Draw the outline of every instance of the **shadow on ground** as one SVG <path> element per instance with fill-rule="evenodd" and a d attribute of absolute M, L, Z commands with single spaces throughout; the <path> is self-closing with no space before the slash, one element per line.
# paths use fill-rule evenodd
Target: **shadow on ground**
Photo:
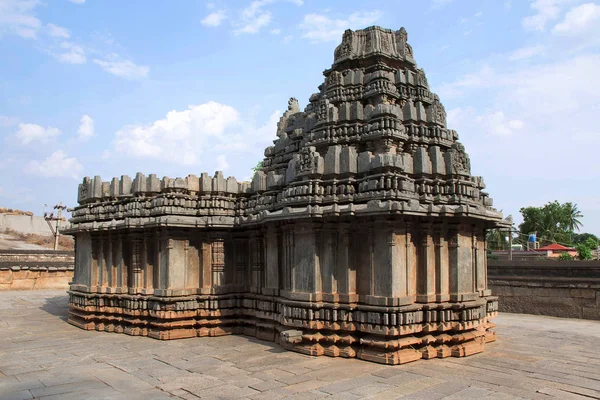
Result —
<path fill-rule="evenodd" d="M 59 295 L 52 297 L 46 298 L 45 301 L 40 308 L 47 313 L 58 317 L 62 320 L 66 322 L 68 315 L 68 294 L 66 293 L 63 295 Z"/>

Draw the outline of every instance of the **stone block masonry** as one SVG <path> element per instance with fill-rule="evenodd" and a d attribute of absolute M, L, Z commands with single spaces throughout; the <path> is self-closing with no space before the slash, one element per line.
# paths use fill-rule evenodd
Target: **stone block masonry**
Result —
<path fill-rule="evenodd" d="M 591 319 L 600 320 L 600 262 L 594 261 L 531 260 L 519 261 L 497 260 L 491 260 L 489 268 L 489 286 L 495 295 L 500 297 L 500 311 L 507 312 L 544 315 L 557 317 Z"/>
<path fill-rule="evenodd" d="M 74 269 L 74 253 L 67 251 L 39 250 L 0 250 L 0 290 L 21 290 L 44 289 L 68 289 L 70 284 L 73 279 Z"/>
<path fill-rule="evenodd" d="M 70 290 L 70 323 L 82 328 L 170 339 L 239 333 L 273 341 L 288 349 L 312 355 L 351 357 L 387 364 L 400 364 L 425 358 L 469 355 L 483 350 L 485 343 L 496 339 L 489 319 L 497 314 L 497 300 L 487 287 L 485 230 L 502 223 L 501 214 L 493 208 L 482 178 L 471 176 L 469 158 L 455 131 L 446 128 L 446 113 L 437 95 L 430 92 L 424 71 L 416 66 L 406 32 L 372 27 L 357 31 L 347 30 L 335 51 L 333 66 L 324 72 L 325 80 L 303 111 L 293 97 L 280 120 L 274 145 L 266 149 L 262 168 L 249 183 L 218 173 L 211 177 L 206 173 L 173 179 L 141 174 L 104 181 L 100 177 L 84 178 L 69 230 L 76 240 L 75 278 Z"/>

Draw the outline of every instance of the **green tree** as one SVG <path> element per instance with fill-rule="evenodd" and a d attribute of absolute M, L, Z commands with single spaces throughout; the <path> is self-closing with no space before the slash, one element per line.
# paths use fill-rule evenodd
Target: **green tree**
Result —
<path fill-rule="evenodd" d="M 263 166 L 263 162 L 261 161 L 257 163 L 255 167 L 252 168 L 253 173 L 253 177 L 258 171 L 262 170 Z"/>
<path fill-rule="evenodd" d="M 592 253 L 589 247 L 586 246 L 586 244 L 582 243 L 576 246 L 577 253 L 580 260 L 591 260 L 592 258 Z"/>
<path fill-rule="evenodd" d="M 548 203 L 541 207 L 526 207 L 519 209 L 523 217 L 523 222 L 519 226 L 520 231 L 524 236 L 537 231 L 538 240 L 548 242 L 571 243 L 574 230 L 579 230 L 581 226 L 580 220 L 583 216 L 577 205 L 569 202 L 562 204 L 557 201 L 553 201 Z"/>
<path fill-rule="evenodd" d="M 598 247 L 598 241 L 591 237 L 589 237 L 582 243 L 591 250 L 597 249 Z"/>
<path fill-rule="evenodd" d="M 558 258 L 560 260 L 572 260 L 575 258 L 572 255 L 567 252 L 564 252 L 560 254 Z"/>
<path fill-rule="evenodd" d="M 589 233 L 574 233 L 573 236 L 572 241 L 574 244 L 585 243 L 589 238 L 593 239 L 596 243 L 600 242 L 600 240 L 596 235 Z"/>
<path fill-rule="evenodd" d="M 581 212 L 578 208 L 577 204 L 575 204 L 568 202 L 561 206 L 565 209 L 563 211 L 565 214 L 566 221 L 569 231 L 574 232 L 575 230 L 579 231 L 582 225 L 579 218 L 583 218 L 583 214 Z"/>
<path fill-rule="evenodd" d="M 493 229 L 489 229 L 486 234 L 486 238 L 488 245 L 488 250 L 504 250 L 508 248 L 508 230 Z"/>

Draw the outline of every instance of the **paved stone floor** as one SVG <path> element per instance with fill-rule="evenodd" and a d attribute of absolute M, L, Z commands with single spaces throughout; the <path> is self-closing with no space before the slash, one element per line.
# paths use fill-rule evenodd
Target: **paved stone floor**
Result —
<path fill-rule="evenodd" d="M 0 399 L 199 399 L 277 399 L 281 398 L 308 399 L 326 398 L 331 399 L 516 399 L 600 399 L 600 322 L 503 313 L 497 318 L 499 341 L 488 345 L 485 353 L 465 358 L 436 359 L 392 367 L 362 361 L 323 357 L 311 357 L 285 351 L 271 343 L 241 336 L 190 339 L 164 342 L 140 337 L 81 330 L 65 323 L 67 297 L 63 291 L 25 291 L 21 292 L 0 292 Z"/>

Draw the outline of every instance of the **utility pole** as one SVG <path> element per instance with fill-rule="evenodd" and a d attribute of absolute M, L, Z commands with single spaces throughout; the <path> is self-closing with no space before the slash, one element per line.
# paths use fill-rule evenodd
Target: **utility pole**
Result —
<path fill-rule="evenodd" d="M 508 244 L 509 248 L 508 250 L 509 260 L 513 261 L 512 260 L 513 258 L 512 239 L 512 228 L 509 228 L 508 231 Z"/>
<path fill-rule="evenodd" d="M 61 219 L 63 210 L 68 209 L 61 202 L 53 207 L 57 212 L 57 216 L 54 216 L 54 213 L 50 213 L 45 212 L 44 217 L 50 228 L 54 236 L 54 251 L 58 250 L 59 239 L 60 233 L 60 226 L 59 226 Z M 52 221 L 56 221 L 54 228 L 52 225 Z"/>

